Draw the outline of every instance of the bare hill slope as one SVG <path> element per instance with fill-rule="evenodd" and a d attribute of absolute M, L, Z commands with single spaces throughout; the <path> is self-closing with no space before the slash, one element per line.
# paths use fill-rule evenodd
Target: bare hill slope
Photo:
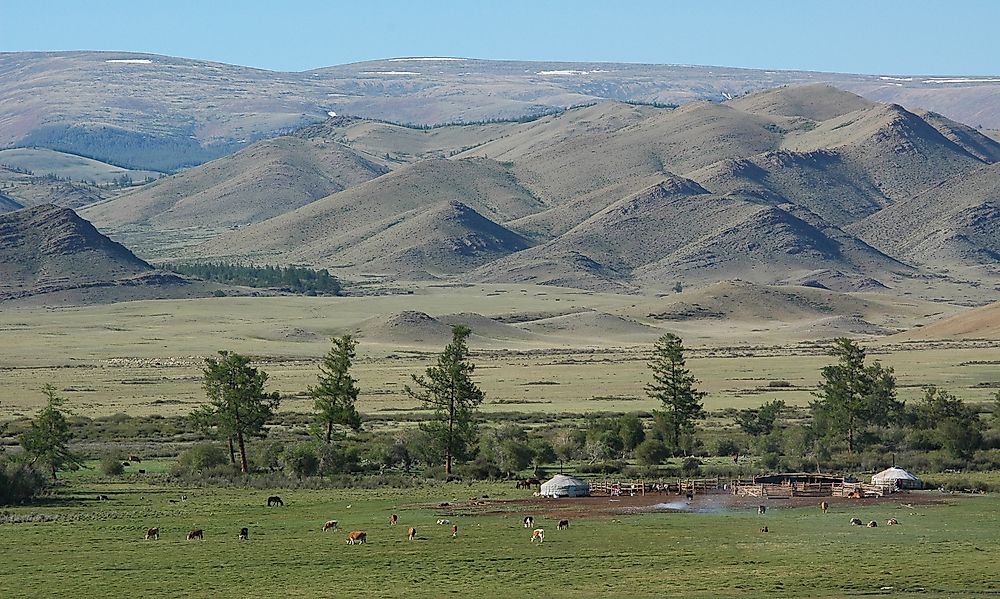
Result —
<path fill-rule="evenodd" d="M 58 294 L 61 300 L 74 302 L 101 301 L 156 297 L 183 297 L 208 294 L 208 287 L 198 283 L 191 283 L 175 275 L 158 271 L 122 246 L 99 233 L 92 225 L 68 209 L 48 205 L 25 209 L 0 215 L 0 300 L 12 300 L 42 295 Z"/>

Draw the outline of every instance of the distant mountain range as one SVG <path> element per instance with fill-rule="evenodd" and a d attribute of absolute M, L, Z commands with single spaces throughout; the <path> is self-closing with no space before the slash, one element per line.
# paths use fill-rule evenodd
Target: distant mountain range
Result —
<path fill-rule="evenodd" d="M 516 118 L 606 100 L 680 105 L 699 100 L 719 101 L 778 86 L 826 83 L 875 101 L 931 110 L 975 128 L 1000 129 L 1000 77 L 863 75 L 741 69 L 714 66 L 502 61 L 435 57 L 397 58 L 336 66 L 298 73 L 283 73 L 204 61 L 122 52 L 0 53 L 0 147 L 37 146 L 79 154 L 128 168 L 171 172 L 226 155 L 248 144 L 326 119 L 331 112 L 420 125 Z M 822 122 L 828 114 L 815 107 L 802 117 Z"/>
<path fill-rule="evenodd" d="M 722 102 L 692 101 L 676 109 L 607 101 L 524 122 L 459 125 L 422 129 L 340 116 L 285 136 L 257 143 L 237 153 L 83 208 L 80 214 L 148 259 L 213 259 L 321 266 L 349 279 L 434 280 L 557 285 L 598 291 L 654 293 L 738 278 L 760 285 L 789 284 L 850 291 L 921 287 L 935 281 L 968 287 L 996 285 L 1000 258 L 1000 144 L 972 128 L 935 113 L 874 102 L 825 84 L 768 90 Z"/>

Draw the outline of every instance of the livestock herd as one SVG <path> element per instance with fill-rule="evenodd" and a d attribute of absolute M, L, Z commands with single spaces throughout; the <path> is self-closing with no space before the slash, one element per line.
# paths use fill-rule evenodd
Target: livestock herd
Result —
<path fill-rule="evenodd" d="M 350 531 L 347 537 L 347 544 L 353 545 L 358 544 L 363 544 L 367 542 L 367 533 L 363 531 Z M 200 528 L 190 530 L 186 537 L 187 540 L 204 540 L 204 530 Z M 160 527 L 149 527 L 145 535 L 144 540 L 158 540 L 160 535 Z M 437 519 L 437 525 L 451 525 L 452 538 L 458 538 L 458 526 L 447 519 Z M 339 520 L 327 520 L 322 527 L 322 532 L 333 530 L 339 530 Z M 530 539 L 531 543 L 537 540 L 541 543 L 544 539 L 544 529 L 539 528 L 533 530 Z M 285 506 L 280 496 L 269 496 L 267 500 L 267 506 Z M 241 527 L 238 537 L 240 541 L 249 540 L 249 527 Z M 560 519 L 557 525 L 557 530 L 569 529 L 569 519 Z M 416 528 L 411 526 L 407 531 L 407 541 L 413 541 L 416 537 Z M 400 520 L 398 514 L 392 513 L 389 518 L 389 526 L 396 526 Z M 532 528 L 535 519 L 531 516 L 526 516 L 523 521 L 525 528 Z"/>
<path fill-rule="evenodd" d="M 531 515 L 523 517 L 522 523 L 525 529 L 531 529 L 530 542 L 544 542 L 545 532 L 543 528 L 534 528 L 534 519 Z M 347 545 L 365 544 L 367 540 L 367 532 L 359 530 L 348 532 Z M 435 522 L 440 526 L 451 526 L 452 538 L 458 538 L 458 526 L 447 519 L 439 519 Z M 849 523 L 854 526 L 866 526 L 870 528 L 878 528 L 878 523 L 874 519 L 865 524 L 860 518 L 852 517 Z M 190 530 L 186 537 L 187 540 L 204 540 L 204 530 L 200 528 Z M 158 540 L 160 535 L 159 526 L 146 529 L 145 540 Z M 339 529 L 339 520 L 327 520 L 322 527 L 322 532 Z M 280 496 L 269 496 L 267 500 L 267 506 L 285 506 Z M 238 537 L 240 541 L 249 540 L 249 527 L 241 527 Z M 412 541 L 416 538 L 417 530 L 414 526 L 410 526 L 407 530 L 407 540 Z M 388 522 L 390 527 L 396 526 L 399 522 L 399 515 L 392 512 Z M 569 519 L 560 519 L 557 525 L 557 530 L 569 529 Z M 820 508 L 824 514 L 828 513 L 830 506 L 827 501 L 821 501 Z M 886 527 L 900 524 L 896 518 L 889 518 L 886 522 Z M 758 515 L 765 515 L 767 510 L 766 505 L 758 505 Z M 768 526 L 762 526 L 760 532 L 765 533 L 769 532 Z"/>

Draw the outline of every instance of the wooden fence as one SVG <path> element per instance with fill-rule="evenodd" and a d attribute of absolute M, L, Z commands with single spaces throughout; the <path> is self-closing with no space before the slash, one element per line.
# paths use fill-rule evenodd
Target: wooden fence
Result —
<path fill-rule="evenodd" d="M 897 491 L 896 484 L 882 485 L 859 483 L 806 483 L 796 482 L 774 483 L 757 483 L 737 482 L 732 484 L 731 488 L 733 495 L 765 498 L 769 497 L 780 498 L 803 497 L 880 497 Z"/>
<path fill-rule="evenodd" d="M 591 495 L 628 496 L 644 495 L 648 493 L 699 494 L 715 492 L 725 487 L 725 483 L 718 478 L 708 478 L 704 479 L 685 479 L 672 481 L 616 480 L 590 481 Z"/>

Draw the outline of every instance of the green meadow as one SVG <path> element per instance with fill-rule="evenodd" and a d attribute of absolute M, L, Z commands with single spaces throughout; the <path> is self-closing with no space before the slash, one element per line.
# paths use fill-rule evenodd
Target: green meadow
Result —
<path fill-rule="evenodd" d="M 529 507 L 508 501 L 531 496 L 507 483 L 434 483 L 407 489 L 283 490 L 284 507 L 265 507 L 268 491 L 228 488 L 184 488 L 140 482 L 111 482 L 87 473 L 74 476 L 43 504 L 6 511 L 0 529 L 0 597 L 236 597 L 719 597 L 732 596 L 835 597 L 881 594 L 928 597 L 979 596 L 1000 593 L 997 539 L 1000 534 L 1000 502 L 995 496 L 929 495 L 926 503 L 917 495 L 866 506 L 837 502 L 825 516 L 815 506 L 791 508 L 774 499 L 764 517 L 747 507 L 701 513 L 666 512 L 619 515 L 597 511 L 583 517 L 571 498 Z M 529 512 L 546 532 L 544 544 L 532 543 L 520 520 Z M 353 546 L 345 544 L 349 530 L 366 530 L 369 543 Z M 488 507 L 456 508 L 454 503 L 488 495 Z M 55 520 L 10 523 L 11 516 L 34 513 Z M 848 525 L 852 516 L 884 524 L 876 529 Z M 186 541 L 186 533 L 195 527 L 205 530 L 204 541 Z M 144 541 L 145 529 L 158 525 L 161 539 Z M 321 532 L 324 521 L 338 519 L 341 531 Z M 452 539 L 450 526 L 435 524 L 442 517 L 459 526 L 458 536 Z M 571 517 L 569 530 L 556 530 L 557 518 Z M 248 542 L 236 538 L 243 525 L 251 530 Z M 417 528 L 417 540 L 406 541 L 408 526 Z M 387 524 L 391 512 L 400 515 L 397 527 Z M 893 516 L 901 525 L 883 526 Z M 650 505 L 662 500 L 648 495 Z"/>

